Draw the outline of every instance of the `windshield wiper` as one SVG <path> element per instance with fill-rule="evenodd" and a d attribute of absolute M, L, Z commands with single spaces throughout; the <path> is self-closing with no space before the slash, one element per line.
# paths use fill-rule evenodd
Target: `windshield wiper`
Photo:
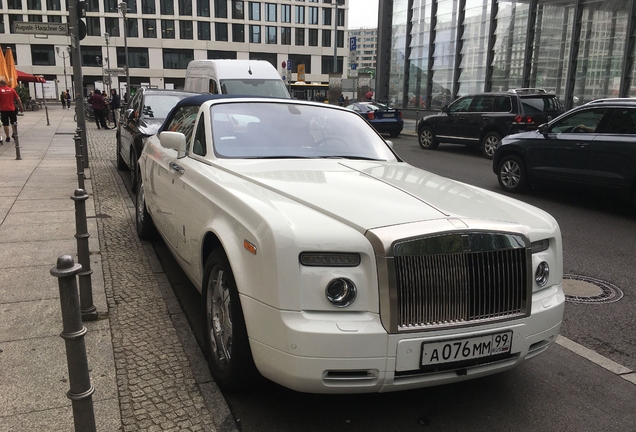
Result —
<path fill-rule="evenodd" d="M 340 159 L 359 160 L 367 160 L 378 161 L 382 159 L 380 159 L 368 157 L 351 155 L 332 155 L 328 156 L 320 156 L 321 159 Z"/>

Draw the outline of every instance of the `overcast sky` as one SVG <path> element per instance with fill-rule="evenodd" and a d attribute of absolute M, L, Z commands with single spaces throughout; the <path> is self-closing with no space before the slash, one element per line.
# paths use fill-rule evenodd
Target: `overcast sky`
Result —
<path fill-rule="evenodd" d="M 349 10 L 348 23 L 350 29 L 360 28 L 364 27 L 373 28 L 377 27 L 378 9 L 378 0 L 349 0 Z"/>

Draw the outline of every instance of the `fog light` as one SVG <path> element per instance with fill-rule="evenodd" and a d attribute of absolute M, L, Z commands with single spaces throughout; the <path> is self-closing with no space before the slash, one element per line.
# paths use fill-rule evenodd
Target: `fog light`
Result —
<path fill-rule="evenodd" d="M 326 297 L 335 307 L 346 307 L 353 303 L 356 297 L 356 289 L 355 285 L 351 280 L 344 278 L 338 278 L 329 282 L 326 288 Z"/>
<path fill-rule="evenodd" d="M 535 273 L 535 281 L 539 287 L 543 287 L 547 284 L 549 276 L 549 271 L 550 273 L 548 262 L 542 261 L 537 267 Z"/>

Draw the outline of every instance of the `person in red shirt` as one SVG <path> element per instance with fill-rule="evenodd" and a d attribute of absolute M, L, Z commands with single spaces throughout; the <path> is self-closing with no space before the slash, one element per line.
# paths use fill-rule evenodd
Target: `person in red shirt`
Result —
<path fill-rule="evenodd" d="M 6 141 L 10 143 L 9 124 L 12 124 L 13 134 L 15 138 L 15 126 L 17 123 L 17 110 L 13 101 L 17 101 L 20 111 L 24 112 L 23 105 L 19 96 L 13 88 L 8 87 L 5 80 L 0 80 L 0 116 L 6 137 Z M 0 144 L 2 144 L 2 138 L 0 135 Z"/>
<path fill-rule="evenodd" d="M 105 129 L 111 129 L 106 125 L 105 110 L 108 105 L 98 90 L 97 90 L 88 98 L 88 102 L 92 107 L 94 112 L 96 124 L 98 129 L 102 128 Z"/>

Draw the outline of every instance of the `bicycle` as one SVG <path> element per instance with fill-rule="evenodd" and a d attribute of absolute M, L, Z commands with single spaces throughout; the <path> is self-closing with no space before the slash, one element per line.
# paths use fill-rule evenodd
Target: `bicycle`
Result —
<path fill-rule="evenodd" d="M 85 119 L 87 120 L 94 121 L 95 117 L 93 107 L 86 103 L 84 103 L 84 109 Z M 77 113 L 75 113 L 74 117 L 74 121 L 77 122 Z"/>

